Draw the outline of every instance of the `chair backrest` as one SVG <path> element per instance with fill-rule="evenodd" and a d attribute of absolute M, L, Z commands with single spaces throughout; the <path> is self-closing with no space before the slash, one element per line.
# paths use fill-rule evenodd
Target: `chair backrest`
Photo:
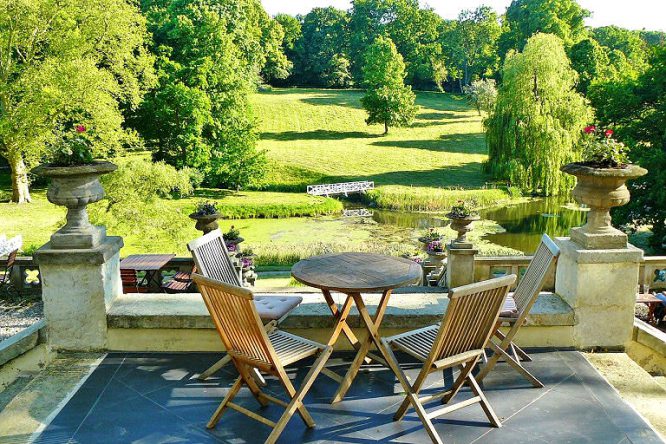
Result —
<path fill-rule="evenodd" d="M 18 252 L 18 249 L 11 251 L 8 255 L 8 257 L 6 265 L 6 269 L 9 270 L 13 267 L 14 263 L 15 263 Z"/>
<path fill-rule="evenodd" d="M 513 296 L 518 310 L 518 317 L 526 317 L 532 306 L 535 302 L 548 276 L 550 270 L 556 262 L 560 252 L 558 248 L 548 235 L 544 234 L 541 239 L 541 242 L 524 275 L 518 284 Z"/>
<path fill-rule="evenodd" d="M 511 287 L 515 282 L 517 276 L 513 274 L 451 289 L 449 293 L 450 301 L 431 353 L 430 358 L 433 362 L 473 350 L 482 350 L 493 332 L 503 305 Z"/>
<path fill-rule="evenodd" d="M 216 229 L 188 243 L 188 249 L 191 253 L 195 263 L 198 273 L 206 277 L 237 286 L 242 286 L 242 281 L 239 273 L 231 260 L 220 229 Z"/>
<path fill-rule="evenodd" d="M 253 293 L 245 288 L 232 285 L 194 273 L 191 277 L 199 289 L 227 352 L 231 357 L 242 361 L 252 366 L 266 370 L 274 366 L 277 360 L 275 352 L 255 307 Z"/>

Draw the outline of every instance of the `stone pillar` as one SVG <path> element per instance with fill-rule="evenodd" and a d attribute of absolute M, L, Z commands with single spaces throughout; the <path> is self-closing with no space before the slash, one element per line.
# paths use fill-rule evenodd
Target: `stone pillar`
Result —
<path fill-rule="evenodd" d="M 621 350 L 631 337 L 633 327 L 634 311 L 640 263 L 643 257 L 643 251 L 629 244 L 623 248 L 605 249 L 587 249 L 569 238 L 557 238 L 556 242 L 561 250 L 556 273 L 556 291 L 573 309 L 575 314 L 574 341 L 576 347 L 580 349 L 593 349 L 597 348 Z"/>
<path fill-rule="evenodd" d="M 462 248 L 457 248 L 454 243 L 447 245 L 448 258 L 447 269 L 447 288 L 454 288 L 474 282 L 474 277 L 475 273 L 474 266 L 474 261 L 475 255 L 479 252 L 470 243 L 468 247 Z"/>
<path fill-rule="evenodd" d="M 107 309 L 115 298 L 122 293 L 119 264 L 119 252 L 123 245 L 122 237 L 105 237 L 92 248 L 75 248 L 71 249 L 53 248 L 50 241 L 35 252 L 35 258 L 39 265 L 42 282 L 42 296 L 44 304 L 44 313 L 47 323 L 48 345 L 55 350 L 86 351 L 106 349 L 107 325 L 106 317 Z"/>

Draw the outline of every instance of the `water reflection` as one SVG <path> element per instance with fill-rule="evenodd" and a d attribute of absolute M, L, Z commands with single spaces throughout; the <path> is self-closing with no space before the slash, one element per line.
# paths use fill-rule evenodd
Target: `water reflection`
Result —
<path fill-rule="evenodd" d="M 426 229 L 432 227 L 444 227 L 450 222 L 445 218 L 419 213 L 413 213 L 379 210 L 374 209 L 373 219 L 380 224 L 396 226 L 406 228 L 411 228 Z"/>
<path fill-rule="evenodd" d="M 532 201 L 517 205 L 488 209 L 481 212 L 482 218 L 495 221 L 507 231 L 502 233 L 488 234 L 485 238 L 493 243 L 515 249 L 530 254 L 537 248 L 541 235 L 545 233 L 552 237 L 569 235 L 569 228 L 582 225 L 585 220 L 585 212 L 574 208 L 566 198 L 554 197 Z"/>

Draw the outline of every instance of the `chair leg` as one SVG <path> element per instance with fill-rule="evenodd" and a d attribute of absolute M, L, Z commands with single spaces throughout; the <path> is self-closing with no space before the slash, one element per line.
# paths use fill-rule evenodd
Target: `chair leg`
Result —
<path fill-rule="evenodd" d="M 332 347 L 328 346 L 321 352 L 319 357 L 312 366 L 298 391 L 291 395 L 292 399 L 271 433 L 266 441 L 266 444 L 272 444 L 276 442 L 289 420 L 297 409 L 308 427 L 314 427 L 315 423 L 310 416 L 302 402 L 305 396 L 311 387 L 333 351 Z M 280 369 L 281 378 L 286 376 L 283 369 Z M 288 386 L 293 390 L 293 386 L 287 377 Z M 310 421 L 306 421 L 304 417 L 309 417 Z"/>
<path fill-rule="evenodd" d="M 229 355 L 225 355 L 225 356 L 199 375 L 196 379 L 203 381 L 207 379 L 226 365 L 231 362 L 231 358 Z"/>
<path fill-rule="evenodd" d="M 545 386 L 534 376 L 527 370 L 516 361 L 506 351 L 501 349 L 501 347 L 495 344 L 490 340 L 488 344 L 494 353 L 493 358 L 497 356 L 498 360 L 500 356 L 504 358 L 507 362 L 510 365 L 532 383 L 535 388 L 541 388 Z M 476 377 L 481 381 L 481 373 Z M 482 371 L 487 369 L 489 367 L 485 367 Z"/>
<path fill-rule="evenodd" d="M 418 416 L 421 420 L 423 424 L 426 431 L 434 444 L 443 444 L 442 440 L 437 433 L 432 422 L 427 413 L 420 402 L 417 395 L 413 393 L 408 393 L 407 398 L 412 405 L 413 405 Z"/>
<path fill-rule="evenodd" d="M 470 373 L 467 378 L 468 379 L 468 383 L 473 393 L 480 398 L 480 402 L 481 406 L 489 420 L 491 424 L 497 427 L 501 427 L 501 422 L 495 413 L 477 382 L 472 374 Z"/>
<path fill-rule="evenodd" d="M 514 355 L 516 351 L 519 357 L 520 355 L 520 357 L 522 361 L 531 362 L 532 360 L 530 356 L 521 348 L 517 346 L 512 340 L 511 345 L 515 350 Z M 506 336 L 498 329 L 497 329 L 494 334 L 502 341 L 506 340 Z M 516 357 L 516 360 L 518 360 L 518 357 Z"/>
<path fill-rule="evenodd" d="M 248 387 L 254 397 L 260 405 L 260 406 L 264 407 L 268 405 L 268 400 L 264 397 L 262 392 L 255 381 L 251 373 L 252 368 L 244 364 L 237 364 L 236 366 L 240 373 L 243 380 Z"/>
<path fill-rule="evenodd" d="M 207 428 L 210 429 L 214 428 L 219 421 L 221 417 L 229 402 L 231 402 L 240 389 L 242 385 L 243 376 L 239 376 L 236 380 L 232 387 L 227 394 L 214 413 L 207 424 Z"/>

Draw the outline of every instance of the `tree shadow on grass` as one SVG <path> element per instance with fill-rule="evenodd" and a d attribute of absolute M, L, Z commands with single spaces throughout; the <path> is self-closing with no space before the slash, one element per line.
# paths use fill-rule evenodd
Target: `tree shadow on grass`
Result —
<path fill-rule="evenodd" d="M 372 145 L 381 146 L 403 148 L 412 148 L 433 151 L 456 153 L 463 153 L 486 154 L 486 147 L 484 141 L 484 135 L 481 133 L 461 133 L 457 134 L 443 134 L 439 139 L 429 140 L 389 140 L 372 142 Z"/>
<path fill-rule="evenodd" d="M 304 140 L 339 140 L 355 138 L 376 138 L 382 136 L 375 134 L 371 134 L 366 132 L 356 131 L 341 131 L 319 130 L 315 130 L 311 131 L 293 131 L 271 132 L 265 132 L 261 133 L 260 138 L 263 140 L 281 140 L 285 141 Z"/>
<path fill-rule="evenodd" d="M 452 112 L 426 112 L 422 113 L 418 113 L 416 116 L 417 120 L 433 120 L 454 119 L 465 117 L 463 116 L 459 116 Z"/>
<path fill-rule="evenodd" d="M 362 109 L 360 100 L 364 93 L 360 91 L 346 91 L 336 90 L 330 92 L 320 93 L 315 96 L 301 99 L 300 101 L 311 105 L 327 105 L 347 107 L 358 109 Z"/>
<path fill-rule="evenodd" d="M 235 194 L 234 191 L 221 189 L 205 188 L 198 188 L 193 193 L 193 197 L 203 199 L 222 199 L 225 197 Z"/>

